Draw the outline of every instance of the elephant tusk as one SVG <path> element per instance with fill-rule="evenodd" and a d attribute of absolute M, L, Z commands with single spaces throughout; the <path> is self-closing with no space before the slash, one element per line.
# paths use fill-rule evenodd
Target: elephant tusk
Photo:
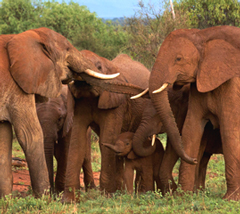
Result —
<path fill-rule="evenodd" d="M 153 93 L 159 93 L 165 89 L 165 87 L 166 89 L 169 84 L 168 83 L 164 83 L 160 88 L 152 92 Z"/>
<path fill-rule="evenodd" d="M 149 90 L 149 88 L 146 89 L 142 92 L 134 96 L 130 97 L 130 99 L 136 99 L 146 94 Z"/>
<path fill-rule="evenodd" d="M 105 74 L 98 73 L 92 70 L 88 69 L 86 69 L 85 72 L 87 74 L 94 77 L 101 79 L 111 79 L 115 78 L 120 75 L 120 73 L 110 74 L 109 75 Z"/>
<path fill-rule="evenodd" d="M 67 84 L 72 85 L 74 84 L 74 80 L 72 80 Z"/>
<path fill-rule="evenodd" d="M 156 135 L 155 133 L 152 137 L 152 145 L 153 147 L 155 142 L 156 136 Z"/>

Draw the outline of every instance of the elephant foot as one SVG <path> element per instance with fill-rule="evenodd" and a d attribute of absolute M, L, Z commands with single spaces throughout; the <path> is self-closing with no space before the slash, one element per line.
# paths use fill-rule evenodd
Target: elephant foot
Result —
<path fill-rule="evenodd" d="M 173 181 L 168 180 L 170 181 L 166 184 L 163 184 L 162 192 L 163 196 L 167 193 L 170 193 L 171 194 L 176 191 L 177 187 L 176 183 Z"/>
<path fill-rule="evenodd" d="M 90 182 L 87 186 L 86 184 L 85 190 L 86 188 L 86 192 L 90 189 L 97 189 L 97 188 L 94 182 Z"/>
<path fill-rule="evenodd" d="M 72 203 L 76 201 L 75 192 L 75 188 L 73 188 L 69 187 L 67 190 L 66 187 L 63 194 L 62 203 L 66 203 L 68 204 Z"/>
<path fill-rule="evenodd" d="M 223 199 L 229 200 L 230 202 L 230 200 L 239 201 L 240 199 L 240 187 L 239 187 L 234 191 L 229 191 L 224 195 Z"/>

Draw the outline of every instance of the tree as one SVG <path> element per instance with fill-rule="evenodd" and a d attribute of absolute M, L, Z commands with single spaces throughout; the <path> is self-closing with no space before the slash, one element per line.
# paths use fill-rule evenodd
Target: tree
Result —
<path fill-rule="evenodd" d="M 34 1 L 34 2 L 30 0 L 4 0 L 1 2 L 0 9 L 0 33 L 3 34 L 10 34 L 19 33 L 28 29 L 38 27 L 37 22 L 37 21 L 39 17 L 39 3 Z"/>
<path fill-rule="evenodd" d="M 183 0 L 179 3 L 175 2 L 175 5 L 177 5 L 183 9 L 187 14 L 189 18 L 189 24 L 193 27 L 201 29 L 213 26 L 220 25 L 225 25 L 240 26 L 240 5 L 238 1 L 236 0 Z"/>
<path fill-rule="evenodd" d="M 77 3 L 72 2 L 68 3 L 60 3 L 53 0 L 49 1 L 33 0 L 2 0 L 0 7 L 0 34 L 8 34 L 19 33 L 34 28 L 43 27 L 47 27 L 52 29 L 66 37 L 78 50 L 87 49 L 107 58 L 112 59 L 121 51 L 121 47 L 125 46 L 128 37 L 120 25 L 109 22 L 104 23 L 101 18 L 98 18 L 96 13 L 91 13 L 86 6 L 81 6 Z"/>
<path fill-rule="evenodd" d="M 183 10 L 175 9 L 175 19 L 173 19 L 169 1 L 165 2 L 165 10 L 161 9 L 163 7 L 156 7 L 156 5 L 151 5 L 150 3 L 146 5 L 141 1 L 139 3 L 139 11 L 137 11 L 134 17 L 126 19 L 125 27 L 130 37 L 128 45 L 124 51 L 131 56 L 136 60 L 144 64 L 150 71 L 156 59 L 158 51 L 163 41 L 168 34 L 175 29 L 184 28 L 188 28 L 187 17 Z"/>

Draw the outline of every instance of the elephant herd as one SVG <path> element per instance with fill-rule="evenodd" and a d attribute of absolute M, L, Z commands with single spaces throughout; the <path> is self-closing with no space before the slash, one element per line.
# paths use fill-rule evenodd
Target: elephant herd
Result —
<path fill-rule="evenodd" d="M 51 185 L 51 190 L 58 192 L 64 191 L 63 202 L 76 201 L 75 190 L 80 188 L 79 175 L 83 167 L 86 187 L 94 188 L 91 164 L 90 128 L 98 135 L 101 155 L 100 189 L 108 193 L 127 187 L 128 192 L 133 193 L 133 174 L 136 169 L 135 191 L 144 192 L 154 189 L 154 181 L 163 194 L 171 190 L 176 190 L 177 186 L 172 176 L 172 169 L 180 156 L 181 160 L 179 171 L 179 183 L 183 191 L 193 191 L 205 187 L 207 163 L 214 152 L 224 154 L 227 191 L 223 198 L 230 200 L 240 200 L 240 115 L 240 29 L 232 26 L 218 26 L 202 30 L 192 29 L 175 30 L 168 35 L 162 44 L 151 72 L 140 63 L 133 60 L 125 54 L 121 54 L 111 61 L 87 50 L 78 51 L 61 35 L 47 28 L 29 30 L 17 35 L 0 35 L 0 70 L 1 74 L 0 87 L 0 195 L 4 196 L 12 192 L 11 160 L 12 156 L 12 127 L 25 154 L 29 169 L 33 191 L 36 196 L 41 196 Z M 154 140 L 154 135 L 167 132 L 167 142 L 165 151 L 159 139 Z M 53 165 L 53 154 L 56 158 L 58 166 L 54 186 Z"/>

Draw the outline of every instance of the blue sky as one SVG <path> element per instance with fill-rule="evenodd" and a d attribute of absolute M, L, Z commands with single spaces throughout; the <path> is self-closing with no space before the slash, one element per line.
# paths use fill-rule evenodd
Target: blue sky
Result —
<path fill-rule="evenodd" d="M 129 17 L 133 16 L 138 9 L 139 9 L 138 4 L 139 0 L 73 0 L 73 2 L 75 2 L 79 4 L 80 5 L 85 5 L 90 11 L 91 12 L 96 12 L 97 16 L 101 18 L 110 18 Z M 146 4 L 150 3 L 151 5 L 155 5 L 155 7 L 159 7 L 159 5 L 162 5 L 162 0 L 144 0 L 142 1 Z M 70 0 L 65 0 L 66 3 L 70 2 Z"/>

